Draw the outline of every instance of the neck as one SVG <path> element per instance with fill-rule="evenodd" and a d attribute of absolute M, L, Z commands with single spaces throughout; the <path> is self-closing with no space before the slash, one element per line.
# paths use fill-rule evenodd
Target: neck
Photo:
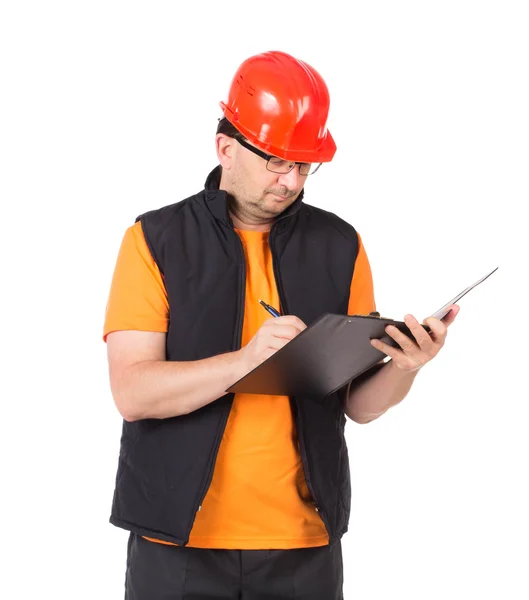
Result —
<path fill-rule="evenodd" d="M 241 230 L 248 230 L 265 232 L 270 230 L 275 219 L 271 219 L 266 221 L 258 221 L 251 217 L 240 212 L 236 206 L 230 206 L 230 216 L 233 222 L 234 228 Z"/>
<path fill-rule="evenodd" d="M 235 200 L 235 194 L 231 191 L 231 187 L 226 179 L 224 172 L 222 172 L 219 187 L 219 189 L 227 192 L 230 198 L 230 205 L 229 210 L 232 221 L 235 228 L 241 230 L 260 231 L 265 232 L 270 230 L 275 219 L 274 217 L 268 219 L 266 218 L 259 218 L 247 213 Z"/>

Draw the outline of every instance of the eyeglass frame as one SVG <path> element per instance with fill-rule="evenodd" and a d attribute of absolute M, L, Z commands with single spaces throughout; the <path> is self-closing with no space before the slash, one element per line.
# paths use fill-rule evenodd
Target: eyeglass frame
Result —
<path fill-rule="evenodd" d="M 289 161 L 281 158 L 274 155 L 268 154 L 259 149 L 252 145 L 243 138 L 235 137 L 235 138 L 241 145 L 255 154 L 260 157 L 267 161 L 266 165 L 266 169 L 277 174 L 287 174 L 291 172 L 296 165 L 299 165 L 301 169 L 301 165 L 312 165 L 313 163 L 302 162 L 298 161 Z M 284 172 L 279 172 L 268 168 L 272 158 L 282 160 L 292 163 L 288 171 Z M 315 173 L 320 168 L 323 163 L 319 163 L 317 167 L 311 172 L 304 175 L 300 172 L 300 176 L 306 177 Z"/>

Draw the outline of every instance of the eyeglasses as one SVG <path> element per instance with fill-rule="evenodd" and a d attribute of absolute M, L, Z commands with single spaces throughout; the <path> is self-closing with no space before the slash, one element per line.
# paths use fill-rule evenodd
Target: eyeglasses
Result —
<path fill-rule="evenodd" d="M 275 173 L 284 174 L 288 173 L 297 165 L 299 165 L 299 173 L 303 176 L 307 176 L 315 173 L 320 167 L 322 163 L 315 164 L 302 162 L 296 162 L 288 161 L 266 153 L 253 146 L 243 139 L 237 137 L 236 140 L 244 147 L 267 161 L 266 168 L 270 171 Z"/>

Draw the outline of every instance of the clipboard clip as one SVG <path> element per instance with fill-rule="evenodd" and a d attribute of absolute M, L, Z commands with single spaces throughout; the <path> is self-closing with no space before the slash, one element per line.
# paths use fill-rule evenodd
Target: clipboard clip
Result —
<path fill-rule="evenodd" d="M 380 313 L 377 311 L 372 311 L 367 315 L 368 317 L 381 319 L 388 320 L 394 320 L 387 317 L 382 317 Z"/>
<path fill-rule="evenodd" d="M 371 318 L 383 319 L 388 320 L 393 320 L 382 317 L 378 311 L 371 311 L 367 316 Z M 423 324 L 422 326 L 426 331 L 426 332 L 430 334 L 431 330 L 429 326 Z"/>

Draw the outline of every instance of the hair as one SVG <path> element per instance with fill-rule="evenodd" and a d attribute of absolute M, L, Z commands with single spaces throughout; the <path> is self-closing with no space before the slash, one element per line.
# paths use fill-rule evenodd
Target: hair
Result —
<path fill-rule="evenodd" d="M 219 134 L 223 134 L 236 139 L 246 139 L 239 130 L 225 117 L 224 117 L 219 120 L 216 133 Z"/>

